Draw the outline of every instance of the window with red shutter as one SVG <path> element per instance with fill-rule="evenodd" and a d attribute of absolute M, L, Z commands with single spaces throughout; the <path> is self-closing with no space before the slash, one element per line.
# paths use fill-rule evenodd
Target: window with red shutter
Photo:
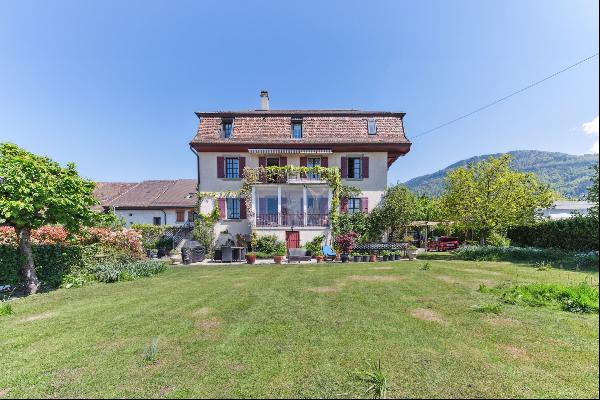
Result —
<path fill-rule="evenodd" d="M 321 157 L 321 166 L 324 167 L 328 167 L 328 157 Z"/>
<path fill-rule="evenodd" d="M 341 178 L 347 178 L 348 176 L 348 166 L 347 157 L 341 157 Z"/>
<path fill-rule="evenodd" d="M 221 179 L 224 178 L 225 174 L 225 170 L 224 165 L 225 164 L 224 157 L 220 156 L 218 157 L 217 158 L 217 178 Z"/>
<path fill-rule="evenodd" d="M 369 212 L 368 203 L 368 199 L 367 197 L 363 197 L 361 200 L 361 204 L 362 210 L 363 213 L 367 213 Z"/>
<path fill-rule="evenodd" d="M 226 199 L 224 198 L 218 198 L 218 205 L 220 213 L 220 219 L 225 219 L 226 213 Z"/>
<path fill-rule="evenodd" d="M 369 178 L 369 157 L 362 157 L 362 178 Z"/>

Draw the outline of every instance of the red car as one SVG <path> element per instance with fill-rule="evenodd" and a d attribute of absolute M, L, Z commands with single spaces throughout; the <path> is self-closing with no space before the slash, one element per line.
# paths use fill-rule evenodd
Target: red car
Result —
<path fill-rule="evenodd" d="M 458 248 L 460 244 L 457 238 L 447 237 L 440 237 L 436 240 L 432 240 L 428 242 L 427 249 L 429 251 L 445 251 L 454 250 Z"/>

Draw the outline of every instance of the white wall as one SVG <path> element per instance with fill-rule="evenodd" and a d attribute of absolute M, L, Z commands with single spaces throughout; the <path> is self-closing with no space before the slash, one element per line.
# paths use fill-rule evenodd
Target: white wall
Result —
<path fill-rule="evenodd" d="M 176 222 L 176 209 L 166 209 L 164 214 L 162 210 L 143 210 L 135 209 L 137 210 L 117 209 L 115 212 L 116 215 L 124 219 L 127 227 L 131 226 L 133 224 L 153 224 L 153 217 L 161 217 L 161 225 L 181 225 L 185 222 Z M 186 209 L 185 217 L 187 221 L 188 213 Z M 166 224 L 165 221 L 165 212 L 166 214 Z"/>

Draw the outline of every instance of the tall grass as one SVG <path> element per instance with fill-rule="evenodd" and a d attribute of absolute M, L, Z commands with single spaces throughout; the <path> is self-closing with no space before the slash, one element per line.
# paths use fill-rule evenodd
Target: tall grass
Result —
<path fill-rule="evenodd" d="M 362 380 L 366 383 L 367 387 L 365 393 L 375 399 L 385 399 L 387 395 L 387 391 L 389 388 L 387 377 L 383 371 L 381 367 L 381 363 L 380 359 L 376 365 L 369 364 L 370 370 L 363 373 Z"/>

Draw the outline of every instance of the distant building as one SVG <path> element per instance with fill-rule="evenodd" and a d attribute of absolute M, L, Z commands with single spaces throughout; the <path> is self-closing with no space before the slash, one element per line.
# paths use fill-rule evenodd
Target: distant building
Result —
<path fill-rule="evenodd" d="M 136 183 L 98 182 L 94 194 L 99 201 L 102 208 L 106 211 L 114 211 L 116 215 L 123 218 L 127 226 L 134 224 L 181 225 L 194 220 L 197 206 L 197 181 L 192 179 L 182 179 L 178 180 L 152 180 Z"/>
<path fill-rule="evenodd" d="M 594 204 L 586 201 L 555 201 L 551 207 L 542 209 L 540 210 L 542 218 L 555 219 L 561 219 L 570 218 L 576 215 L 588 215 L 590 209 Z"/>

